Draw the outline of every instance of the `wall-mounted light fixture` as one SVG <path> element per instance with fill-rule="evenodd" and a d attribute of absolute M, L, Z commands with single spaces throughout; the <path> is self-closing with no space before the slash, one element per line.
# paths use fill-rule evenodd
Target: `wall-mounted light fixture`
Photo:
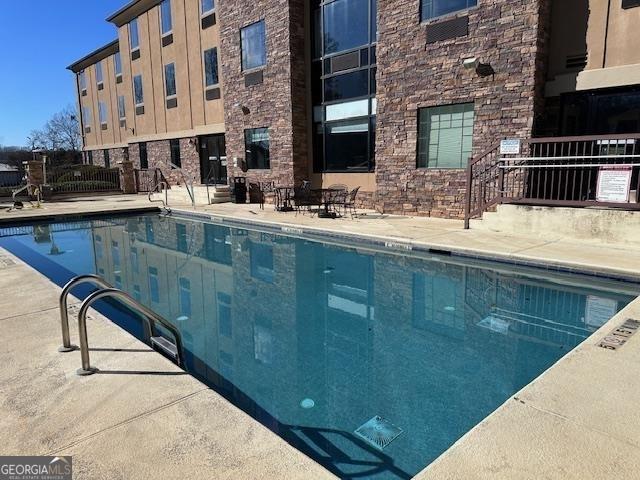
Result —
<path fill-rule="evenodd" d="M 481 77 L 485 77 L 490 76 L 495 74 L 495 71 L 491 65 L 487 63 L 482 63 L 479 58 L 475 57 L 470 57 L 464 59 L 462 63 L 464 68 L 468 70 L 474 70 Z"/>

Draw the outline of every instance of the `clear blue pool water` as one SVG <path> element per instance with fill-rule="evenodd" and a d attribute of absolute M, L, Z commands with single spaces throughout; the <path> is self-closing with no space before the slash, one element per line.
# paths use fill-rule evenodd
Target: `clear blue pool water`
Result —
<path fill-rule="evenodd" d="M 444 256 L 427 258 L 354 248 L 192 220 L 146 215 L 0 228 L 0 245 L 20 257 L 61 285 L 77 274 L 97 273 L 176 324 L 183 335 L 188 370 L 303 452 L 343 478 L 410 478 L 439 456 L 461 436 L 583 340 L 632 299 L 636 285 L 477 262 Z M 386 439 L 399 434 L 381 450 L 354 432 L 374 417 L 380 417 Z M 111 305 L 103 303 L 99 309 L 137 336 L 143 335 L 140 320 Z"/>

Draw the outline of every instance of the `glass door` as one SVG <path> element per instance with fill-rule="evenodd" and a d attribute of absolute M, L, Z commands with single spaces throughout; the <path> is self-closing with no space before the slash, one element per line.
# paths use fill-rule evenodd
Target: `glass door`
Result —
<path fill-rule="evenodd" d="M 200 146 L 201 178 L 203 184 L 209 183 L 210 185 L 227 184 L 227 168 L 226 145 L 224 133 L 215 135 L 205 136 L 199 138 Z"/>

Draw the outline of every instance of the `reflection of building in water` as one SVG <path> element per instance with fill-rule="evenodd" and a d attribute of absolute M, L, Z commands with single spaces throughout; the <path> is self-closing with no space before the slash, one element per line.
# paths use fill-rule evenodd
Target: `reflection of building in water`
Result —
<path fill-rule="evenodd" d="M 209 224 L 151 217 L 129 220 L 125 226 L 95 228 L 93 239 L 98 274 L 179 325 L 193 371 L 231 395 L 238 404 L 275 429 L 279 428 L 263 412 L 288 425 L 334 429 L 350 432 L 376 414 L 398 421 L 406 436 L 395 441 L 408 452 L 407 461 L 421 467 L 425 451 L 440 451 L 450 445 L 452 430 L 461 435 L 512 394 L 583 339 L 595 328 L 587 312 L 590 300 L 612 301 L 615 309 L 628 298 L 620 295 L 586 296 L 582 288 L 546 283 L 532 277 L 510 273 L 506 268 L 489 270 L 460 264 L 453 259 L 430 261 L 413 257 L 352 250 L 269 234 Z M 324 440 L 353 456 L 360 449 L 348 438 L 324 433 Z M 300 402 L 311 399 L 314 408 L 305 409 Z"/>

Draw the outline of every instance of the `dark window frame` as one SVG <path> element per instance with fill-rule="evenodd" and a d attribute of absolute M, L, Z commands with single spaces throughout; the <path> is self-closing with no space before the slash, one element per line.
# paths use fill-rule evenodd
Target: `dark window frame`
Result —
<path fill-rule="evenodd" d="M 182 167 L 181 160 L 180 143 L 180 139 L 169 139 L 170 153 L 171 163 L 180 169 Z"/>
<path fill-rule="evenodd" d="M 425 2 L 429 0 L 420 0 L 419 15 L 420 23 L 430 22 L 440 20 L 438 19 L 443 19 L 460 14 L 462 12 L 467 12 L 474 9 L 478 7 L 478 3 L 483 0 L 467 0 L 467 6 L 459 9 L 436 15 L 426 16 L 425 7 Z M 474 4 L 470 5 L 471 2 L 475 2 Z M 431 0 L 432 2 L 437 0 Z"/>
<path fill-rule="evenodd" d="M 271 170 L 270 155 L 270 132 L 268 127 L 259 127 L 257 128 L 244 129 L 245 157 L 247 168 L 251 170 Z M 258 156 L 254 154 L 254 149 L 258 142 L 253 142 L 250 144 L 247 135 L 258 131 L 264 131 L 267 135 L 267 142 L 266 155 L 264 156 L 262 166 L 254 161 L 254 158 Z"/>
<path fill-rule="evenodd" d="M 420 117 L 422 111 L 426 111 L 437 108 L 458 106 L 472 105 L 474 115 L 472 129 L 472 145 L 470 157 L 472 159 L 473 151 L 473 137 L 475 132 L 476 110 L 475 102 L 460 102 L 462 103 L 441 104 L 418 108 L 416 112 L 417 127 L 415 164 L 417 170 L 428 170 L 432 171 L 443 170 L 465 170 L 469 159 L 467 159 L 467 163 L 463 163 L 461 158 L 461 166 L 457 167 L 443 167 L 439 166 L 431 167 L 429 165 L 429 158 L 428 156 L 429 144 L 427 144 L 427 149 L 426 164 L 421 166 L 420 157 L 421 152 L 420 149 L 420 143 L 421 137 L 420 133 L 421 125 Z"/>
<path fill-rule="evenodd" d="M 105 168 L 109 169 L 110 167 L 110 151 L 107 149 L 105 149 L 104 148 L 103 153 Z"/>
<path fill-rule="evenodd" d="M 375 137 L 376 115 L 373 111 L 372 103 L 376 97 L 377 43 L 379 32 L 377 0 L 368 0 L 368 37 L 369 43 L 359 46 L 329 53 L 325 53 L 324 25 L 325 27 L 324 10 L 333 1 L 315 0 L 312 5 L 312 17 L 317 17 L 319 32 L 312 27 L 312 85 L 312 103 L 314 107 L 321 106 L 322 110 L 321 119 L 313 118 L 313 173 L 370 173 L 375 171 Z M 368 148 L 367 152 L 368 164 L 366 168 L 348 168 L 343 169 L 327 168 L 326 147 L 328 127 L 337 122 L 347 122 L 368 119 Z M 345 75 L 349 75 L 361 71 L 368 71 L 366 93 L 365 95 L 332 99 L 328 99 L 326 81 Z M 358 101 L 369 100 L 368 115 L 357 116 L 330 121 L 326 121 L 326 107 L 334 105 Z M 359 66 L 335 72 L 333 70 L 333 58 L 351 54 L 360 52 Z M 318 58 L 315 47 L 317 43 L 320 48 L 320 55 Z"/>
<path fill-rule="evenodd" d="M 139 153 L 140 167 L 141 169 L 145 170 L 149 168 L 148 159 L 147 143 L 145 142 L 140 142 L 138 145 L 139 149 Z"/>
<path fill-rule="evenodd" d="M 267 36 L 266 23 L 265 19 L 262 19 L 240 28 L 240 42 L 241 64 L 241 68 L 242 72 L 250 72 L 258 70 L 266 67 L 268 59 L 267 44 Z M 259 25 L 263 26 L 262 30 L 263 36 L 262 40 L 263 56 L 263 63 L 259 65 L 245 66 L 245 51 L 243 39 L 243 32 L 244 32 L 251 28 L 258 26 Z"/>
<path fill-rule="evenodd" d="M 217 47 L 213 47 L 208 49 L 203 52 L 203 60 L 204 80 L 205 90 L 212 89 L 218 87 L 220 82 L 219 69 L 219 63 L 218 56 Z M 207 52 L 213 52 L 213 57 L 214 61 L 212 65 L 216 66 L 213 72 L 209 72 L 207 68 Z M 213 83 L 208 83 L 208 74 L 211 73 L 213 78 L 216 81 Z"/>

